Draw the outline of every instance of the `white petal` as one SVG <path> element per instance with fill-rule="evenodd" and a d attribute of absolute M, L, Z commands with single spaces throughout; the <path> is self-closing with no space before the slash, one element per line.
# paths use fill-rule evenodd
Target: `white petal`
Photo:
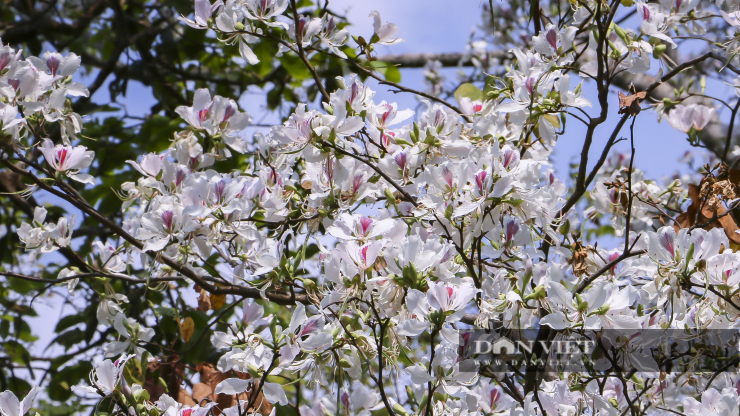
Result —
<path fill-rule="evenodd" d="M 20 412 L 20 403 L 17 397 L 10 391 L 5 391 L 0 394 L 0 408 L 2 411 L 3 416 L 22 416 Z"/>
<path fill-rule="evenodd" d="M 220 394 L 235 395 L 246 391 L 252 382 L 252 380 L 243 380 L 236 378 L 230 378 L 223 381 L 216 386 L 215 393 Z"/>
<path fill-rule="evenodd" d="M 166 247 L 169 242 L 169 237 L 158 239 L 153 239 L 149 240 L 144 243 L 143 251 L 157 251 L 161 250 Z"/>
<path fill-rule="evenodd" d="M 307 318 L 304 304 L 299 303 L 296 307 L 292 316 L 288 329 L 289 332 L 294 332 L 302 324 L 306 322 Z"/>
<path fill-rule="evenodd" d="M 278 403 L 281 405 L 288 405 L 288 400 L 286 394 L 282 385 L 275 383 L 265 382 L 263 388 L 263 393 L 266 399 L 271 403 Z"/>
<path fill-rule="evenodd" d="M 430 323 L 425 321 L 421 321 L 413 319 L 409 319 L 401 322 L 397 327 L 396 332 L 401 335 L 412 337 L 418 336 L 422 333 L 429 327 Z"/>
<path fill-rule="evenodd" d="M 66 174 L 69 178 L 82 183 L 85 183 L 93 185 L 95 184 L 95 179 L 92 175 L 86 174 L 81 174 L 77 173 L 79 174 Z"/>
<path fill-rule="evenodd" d="M 73 96 L 85 96 L 85 97 L 89 96 L 89 90 L 82 84 L 75 82 L 73 82 L 66 85 L 65 87 L 67 90 L 67 94 Z"/>
<path fill-rule="evenodd" d="M 565 315 L 561 312 L 557 311 L 546 316 L 540 320 L 540 325 L 547 325 L 556 330 L 562 330 L 570 326 L 567 320 Z"/>
<path fill-rule="evenodd" d="M 40 390 L 40 386 L 34 386 L 31 390 L 23 400 L 21 404 L 21 415 L 25 414 L 31 407 L 35 398 L 37 394 Z"/>
<path fill-rule="evenodd" d="M 37 222 L 43 224 L 47 214 L 47 210 L 45 208 L 41 207 L 36 207 L 34 211 L 34 222 Z"/>
<path fill-rule="evenodd" d="M 260 61 L 259 59 L 249 47 L 246 42 L 240 40 L 239 45 L 239 51 L 241 55 L 248 63 L 253 65 L 259 63 Z"/>
<path fill-rule="evenodd" d="M 411 376 L 411 379 L 414 384 L 425 384 L 435 379 L 430 375 L 425 367 L 421 363 L 413 366 L 406 368 L 406 372 Z"/>

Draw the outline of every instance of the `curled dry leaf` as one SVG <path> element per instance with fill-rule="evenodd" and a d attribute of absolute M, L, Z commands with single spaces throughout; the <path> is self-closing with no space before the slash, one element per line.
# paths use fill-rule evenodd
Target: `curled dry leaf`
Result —
<path fill-rule="evenodd" d="M 640 102 L 646 98 L 646 90 L 638 93 L 634 93 L 630 95 L 626 95 L 621 92 L 618 92 L 619 98 L 619 114 L 625 114 L 629 113 L 631 116 L 635 116 L 640 113 L 641 109 Z"/>
<path fill-rule="evenodd" d="M 209 293 L 204 289 L 197 285 L 195 285 L 194 288 L 199 295 L 198 300 L 198 306 L 197 310 L 201 311 L 205 313 L 212 309 L 211 298 Z"/>
<path fill-rule="evenodd" d="M 244 380 L 252 378 L 248 373 L 234 372 L 224 373 L 215 369 L 213 365 L 209 363 L 200 363 L 196 369 L 200 374 L 201 383 L 194 384 L 192 398 L 199 403 L 205 400 L 216 402 L 218 410 L 236 406 L 236 400 L 251 401 L 253 392 L 249 391 L 242 393 L 236 396 L 224 394 L 215 394 L 214 392 L 218 384 L 224 380 L 235 376 Z M 256 411 L 263 415 L 268 415 L 272 410 L 272 405 L 265 398 L 261 391 L 254 401 L 254 407 L 248 411 Z M 215 414 L 221 414 L 216 409 Z"/>
<path fill-rule="evenodd" d="M 184 405 L 193 406 L 197 404 L 192 398 L 190 394 L 182 387 L 181 383 L 184 373 L 184 363 L 178 361 L 178 356 L 174 355 L 165 358 L 164 362 L 154 361 L 148 363 L 147 379 L 146 377 L 143 387 L 149 393 L 151 401 L 159 400 L 162 394 L 167 394 L 174 398 L 180 403 Z"/>
<path fill-rule="evenodd" d="M 210 310 L 217 310 L 223 307 L 226 301 L 226 294 L 214 294 L 210 293 L 196 284 L 193 288 L 199 294 L 198 301 L 198 310 L 203 312 L 207 312 Z"/>
<path fill-rule="evenodd" d="M 707 230 L 722 227 L 731 244 L 740 245 L 740 235 L 736 231 L 740 229 L 731 215 L 720 216 L 726 213 L 724 205 L 720 203 L 712 204 L 718 208 L 714 211 L 709 209 L 710 204 L 700 202 L 700 192 L 699 187 L 693 184 L 688 184 L 688 193 L 692 202 L 685 212 L 676 217 L 677 224 L 673 224 L 676 231 L 685 228 L 689 228 L 695 225 L 697 221 L 698 208 L 701 204 L 701 212 L 698 216 L 698 221 L 699 225 L 707 224 L 700 228 Z M 719 219 L 712 221 L 716 214 Z M 715 196 L 710 196 L 710 198 L 718 198 Z"/>
<path fill-rule="evenodd" d="M 250 374 L 232 371 L 227 373 L 219 371 L 210 363 L 201 363 L 195 368 L 200 374 L 200 382 L 193 385 L 192 394 L 183 388 L 181 384 L 185 366 L 182 362 L 178 362 L 178 356 L 167 357 L 165 363 L 154 361 L 149 363 L 147 377 L 144 386 L 150 396 L 150 401 L 156 401 L 165 393 L 175 398 L 181 405 L 193 406 L 207 402 L 214 402 L 218 404 L 213 410 L 214 415 L 221 415 L 221 410 L 232 407 L 237 405 L 237 400 L 249 402 L 252 398 L 252 391 L 247 391 L 236 396 L 224 394 L 214 394 L 216 386 L 224 380 L 233 377 L 237 377 L 244 380 L 251 379 Z M 269 415 L 273 407 L 260 392 L 253 402 L 254 406 L 248 410 L 264 415 Z M 174 390 L 178 394 L 171 394 Z"/>

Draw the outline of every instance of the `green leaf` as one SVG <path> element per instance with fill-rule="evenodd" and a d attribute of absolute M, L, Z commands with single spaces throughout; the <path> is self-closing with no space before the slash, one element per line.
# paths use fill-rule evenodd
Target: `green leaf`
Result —
<path fill-rule="evenodd" d="M 304 63 L 301 59 L 296 56 L 286 54 L 278 59 L 282 67 L 290 74 L 294 81 L 300 81 L 308 79 L 312 77 L 311 73 L 306 67 Z"/>
<path fill-rule="evenodd" d="M 55 328 L 55 332 L 59 333 L 73 326 L 85 321 L 85 315 L 81 314 L 73 314 L 64 317 L 60 319 Z"/>
<path fill-rule="evenodd" d="M 483 95 L 482 91 L 474 85 L 469 83 L 462 84 L 455 92 L 454 97 L 459 101 L 461 98 L 466 97 L 473 101 L 482 99 Z"/>
<path fill-rule="evenodd" d="M 386 68 L 385 75 L 385 79 L 390 82 L 399 83 L 401 80 L 401 74 L 398 68 L 394 66 L 390 66 Z"/>
<path fill-rule="evenodd" d="M 397 83 L 401 81 L 401 75 L 399 69 L 391 64 L 385 62 L 379 61 L 370 61 L 369 64 L 382 74 L 387 81 Z"/>

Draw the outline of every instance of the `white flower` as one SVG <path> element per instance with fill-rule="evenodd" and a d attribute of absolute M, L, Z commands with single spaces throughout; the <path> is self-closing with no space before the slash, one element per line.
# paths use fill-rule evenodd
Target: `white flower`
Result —
<path fill-rule="evenodd" d="M 544 30 L 539 34 L 541 35 L 533 37 L 533 49 L 542 54 L 550 57 L 559 55 L 565 51 L 571 48 L 575 35 L 579 28 L 572 26 L 566 27 L 558 32 L 557 26 L 549 23 Z"/>
<path fill-rule="evenodd" d="M 370 240 L 382 235 L 391 230 L 398 222 L 391 218 L 380 220 L 373 219 L 362 215 L 351 215 L 346 213 L 341 215 L 339 220 L 335 221 L 333 225 L 327 228 L 327 233 L 343 240 Z"/>
<path fill-rule="evenodd" d="M 237 103 L 233 100 L 218 96 L 212 100 L 208 89 L 198 89 L 195 93 L 193 107 L 179 106 L 174 110 L 194 128 L 198 130 L 205 130 L 212 136 L 220 132 L 223 140 L 227 145 L 238 152 L 243 153 L 247 151 L 247 144 L 238 134 L 248 126 L 251 120 L 247 113 L 239 112 Z"/>
<path fill-rule="evenodd" d="M 90 166 L 94 158 L 94 151 L 87 151 L 87 147 L 81 146 L 76 146 L 54 145 L 51 140 L 45 139 L 42 144 L 41 150 L 48 164 L 55 170 L 64 174 L 70 178 L 83 183 L 94 184 L 96 179 L 88 174 L 80 174 L 79 171 Z"/>
<path fill-rule="evenodd" d="M 737 10 L 730 13 L 725 12 L 724 10 L 720 10 L 720 12 L 725 21 L 734 27 L 739 28 L 740 28 L 740 10 Z"/>
<path fill-rule="evenodd" d="M 288 29 L 288 24 L 281 22 L 272 22 L 270 19 L 281 15 L 286 9 L 288 5 L 288 0 L 245 0 L 243 4 L 245 8 L 245 13 L 249 19 L 262 21 L 264 23 L 269 26 Z"/>
<path fill-rule="evenodd" d="M 5 391 L 0 394 L 0 415 L 5 416 L 22 416 L 26 414 L 31 407 L 36 396 L 40 389 L 40 386 L 34 386 L 21 403 L 15 395 L 15 394 L 10 391 Z"/>
<path fill-rule="evenodd" d="M 162 170 L 164 166 L 163 160 L 164 156 L 153 153 L 149 153 L 141 158 L 141 162 L 137 163 L 137 162 L 130 160 L 125 161 L 132 165 L 135 169 L 141 173 L 146 176 L 156 177 Z"/>
<path fill-rule="evenodd" d="M 42 59 L 40 59 L 33 57 L 29 58 L 39 70 L 49 71 L 55 79 L 66 77 L 75 74 L 81 65 L 81 58 L 73 53 L 69 53 L 66 57 L 62 57 L 61 53 L 48 51 L 43 54 Z"/>
<path fill-rule="evenodd" d="M 119 273 L 123 272 L 126 268 L 126 264 L 113 246 L 109 243 L 103 243 L 100 241 L 96 241 L 92 243 L 98 250 L 99 255 L 102 268 L 110 272 Z"/>
<path fill-rule="evenodd" d="M 641 29 L 644 34 L 663 40 L 670 44 L 674 48 L 678 47 L 669 35 L 663 33 L 668 31 L 669 27 L 666 16 L 662 11 L 662 6 L 655 4 L 647 4 L 641 1 L 636 2 L 637 13 L 641 22 Z"/>
<path fill-rule="evenodd" d="M 179 19 L 195 29 L 208 29 L 208 21 L 213 13 L 219 6 L 223 5 L 223 0 L 218 0 L 212 6 L 209 0 L 195 0 L 194 16 L 195 20 L 188 19 L 181 15 Z"/>
<path fill-rule="evenodd" d="M 96 365 L 95 369 L 91 371 L 89 379 L 92 386 L 73 386 L 72 391 L 79 395 L 87 393 L 98 395 L 102 393 L 103 397 L 109 395 L 117 388 L 122 376 L 123 369 L 127 361 L 135 355 L 123 355 L 114 362 L 109 359 L 103 361 Z"/>
<path fill-rule="evenodd" d="M 56 224 L 44 223 L 48 211 L 42 207 L 35 207 L 34 214 L 33 226 L 27 223 L 23 223 L 17 232 L 19 238 L 25 245 L 25 250 L 31 252 L 31 259 L 34 260 L 38 253 L 46 253 L 55 251 L 62 247 L 66 247 L 70 244 L 75 222 L 75 215 L 73 214 L 69 220 L 65 217 L 61 217 Z"/>
<path fill-rule="evenodd" d="M 112 295 L 103 297 L 98 305 L 97 314 L 97 318 L 100 325 L 108 326 L 112 324 L 117 315 L 122 313 L 123 311 L 119 305 L 119 303 L 128 303 L 128 299 L 125 295 L 119 294 L 114 294 Z"/>
<path fill-rule="evenodd" d="M 382 26 L 382 20 L 381 20 L 379 12 L 375 11 L 372 11 L 369 16 L 374 18 L 374 33 L 378 39 L 375 43 L 382 45 L 391 45 L 396 43 L 400 43 L 404 41 L 402 38 L 390 39 L 395 36 L 398 31 L 398 27 L 392 23 L 388 23 Z"/>
<path fill-rule="evenodd" d="M 396 103 L 387 103 L 383 100 L 379 105 L 374 112 L 368 112 L 368 122 L 380 130 L 385 129 L 390 126 L 402 122 L 406 120 L 414 115 L 414 111 L 409 109 L 398 111 Z"/>
<path fill-rule="evenodd" d="M 132 318 L 126 318 L 122 312 L 115 316 L 113 326 L 119 333 L 123 337 L 123 341 L 115 341 L 105 345 L 104 350 L 108 357 L 121 354 L 133 347 L 138 358 L 142 356 L 145 350 L 137 345 L 140 342 L 148 342 L 154 335 L 154 329 L 143 327 Z"/>
<path fill-rule="evenodd" d="M 677 105 L 675 109 L 670 110 L 667 116 L 665 117 L 669 124 L 676 129 L 685 133 L 688 133 L 692 128 L 700 132 L 711 120 L 716 110 L 713 108 L 697 104 L 692 104 L 687 106 L 681 105 Z"/>

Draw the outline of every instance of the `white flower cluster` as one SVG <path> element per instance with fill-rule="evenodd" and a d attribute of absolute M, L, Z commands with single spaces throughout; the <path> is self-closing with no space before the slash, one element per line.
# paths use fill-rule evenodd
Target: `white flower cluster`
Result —
<path fill-rule="evenodd" d="M 640 32 L 613 27 L 607 42 L 587 33 L 588 46 L 578 51 L 574 44 L 592 1 L 575 8 L 576 25 L 560 28 L 549 23 L 531 42 L 531 50 L 513 49 L 517 63 L 486 96 L 459 98 L 459 107 L 424 100 L 418 112 L 374 100 L 375 92 L 356 75 L 339 79 L 341 88 L 328 94 L 322 108 L 300 104 L 285 122 L 249 143 L 240 134 L 251 122 L 234 101 L 197 89 L 192 106 L 175 109 L 189 126 L 177 134 L 169 149 L 128 162 L 142 177 L 123 186 L 125 220 L 122 226 L 141 246 L 96 243 L 102 271 L 120 275 L 137 257 L 154 279 L 183 275 L 173 265 L 158 260 L 164 255 L 199 282 L 259 292 L 263 300 L 297 290 L 301 296 L 285 329 L 257 303 L 243 303 L 243 320 L 211 336 L 211 344 L 226 352 L 218 359 L 218 371 L 249 373 L 251 378 L 228 377 L 217 385 L 214 394 L 237 395 L 259 389 L 270 404 L 288 405 L 285 387 L 268 376 L 300 374 L 316 391 L 313 407 L 301 406 L 301 414 L 318 415 L 339 413 L 367 415 L 382 408 L 404 414 L 426 407 L 435 415 L 497 414 L 530 415 L 622 414 L 628 412 L 639 388 L 648 401 L 680 403 L 686 414 L 738 414 L 737 376 L 722 374 L 700 397 L 689 389 L 716 377 L 666 375 L 650 386 L 644 372 L 635 372 L 621 384 L 615 377 L 590 378 L 579 388 L 565 380 L 543 381 L 534 395 L 515 382 L 489 382 L 480 374 L 462 370 L 467 360 L 458 353 L 467 346 L 457 331 L 465 324 L 515 329 L 548 327 L 557 332 L 585 329 L 696 330 L 739 328 L 740 259 L 724 230 L 663 226 L 653 218 L 664 206 L 679 209 L 687 194 L 678 180 L 665 190 L 623 160 L 611 161 L 596 175 L 590 210 L 562 213 L 567 187 L 554 176 L 549 161 L 569 109 L 592 106 L 579 85 L 572 88 L 569 67 L 580 52 L 595 54 L 599 47 L 609 48 L 609 71 L 646 72 L 659 46 L 676 46 L 669 34 L 700 3 L 696 0 L 634 4 L 640 23 Z M 17 108 L 42 113 L 50 121 L 63 121 L 65 144 L 39 143 L 50 169 L 82 183 L 94 184 L 94 178 L 79 171 L 91 165 L 94 154 L 68 142 L 80 129 L 79 117 L 64 104 L 66 95 L 85 95 L 85 89 L 68 78 L 79 66 L 79 58 L 50 53 L 22 62 L 6 47 L 9 60 L 0 59 L 0 92 L 9 100 L 2 104 L 3 128 L 20 140 L 25 124 Z M 286 18 L 287 0 L 229 0 L 225 3 L 196 0 L 194 20 L 182 19 L 192 27 L 216 30 L 238 44 L 243 57 L 251 64 L 260 61 L 248 45 L 263 35 L 256 22 L 287 33 L 281 54 L 319 46 L 340 58 L 351 35 L 330 16 Z M 106 357 L 123 356 L 98 363 L 88 387 L 74 387 L 77 393 L 108 396 L 120 390 L 137 410 L 159 415 L 206 415 L 215 403 L 185 406 L 166 394 L 153 404 L 145 400 L 141 385 L 127 386 L 121 372 L 130 358 L 141 360 L 155 330 L 125 315 L 125 295 L 104 293 L 97 313 L 99 324 L 116 329 L 119 339 L 104 346 Z M 23 224 L 17 234 L 33 256 L 69 246 L 75 217 L 45 224 L 46 209 L 38 208 L 32 225 Z M 576 228 L 604 216 L 625 243 L 613 249 L 579 246 Z M 671 125 L 684 132 L 705 128 L 715 109 L 694 104 L 676 106 L 667 116 Z M 383 361 L 394 364 L 396 377 L 402 372 L 410 404 L 402 405 L 400 395 L 385 397 Z M 368 43 L 386 45 L 398 42 L 396 25 L 384 24 L 374 11 L 374 35 Z M 245 155 L 240 169 L 222 173 L 217 162 L 234 157 L 229 149 Z M 327 373 L 349 378 L 341 389 L 330 391 Z M 580 69 L 596 78 L 603 64 L 592 60 Z M 245 403 L 240 403 L 222 413 L 235 415 Z M 421 338 L 432 344 L 428 352 L 419 348 Z M 369 360 L 381 362 L 376 375 Z M 695 33 L 703 29 L 697 24 L 687 29 Z M 76 276 L 67 269 L 61 277 Z"/>
<path fill-rule="evenodd" d="M 72 111 L 66 97 L 88 96 L 88 89 L 80 83 L 72 81 L 72 77 L 80 67 L 80 57 L 72 53 L 65 57 L 55 52 L 45 52 L 41 58 L 33 57 L 23 60 L 21 50 L 17 51 L 0 42 L 0 118 L 3 131 L 11 135 L 13 145 L 20 146 L 19 140 L 30 133 L 25 118 L 39 113 L 49 122 L 59 122 L 61 129 L 61 135 L 65 145 L 70 145 L 70 139 L 75 139 L 77 134 L 81 132 L 82 122 L 80 116 Z"/>

